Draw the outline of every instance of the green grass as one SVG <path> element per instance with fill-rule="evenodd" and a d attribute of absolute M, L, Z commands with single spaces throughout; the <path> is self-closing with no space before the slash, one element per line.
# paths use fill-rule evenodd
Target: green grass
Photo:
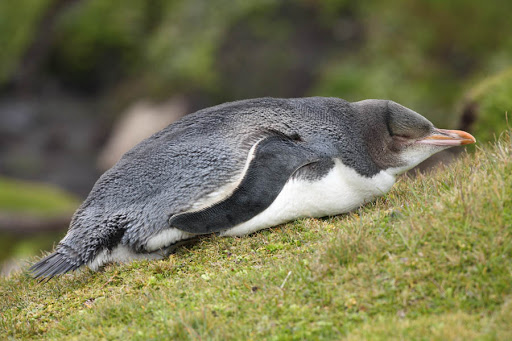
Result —
<path fill-rule="evenodd" d="M 271 340 L 316 339 L 512 339 L 512 145 L 508 134 L 494 145 L 486 145 L 447 168 L 438 170 L 430 176 L 402 178 L 388 195 L 350 214 L 324 219 L 303 219 L 243 238 L 208 238 L 191 247 L 183 248 L 166 260 L 107 266 L 102 273 L 88 271 L 64 276 L 45 284 L 38 284 L 23 273 L 1 281 L 0 338 L 69 340 L 124 339 L 144 340 L 153 339 Z"/>

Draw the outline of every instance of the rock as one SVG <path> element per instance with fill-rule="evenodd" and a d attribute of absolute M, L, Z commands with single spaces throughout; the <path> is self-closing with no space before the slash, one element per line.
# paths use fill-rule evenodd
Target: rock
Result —
<path fill-rule="evenodd" d="M 121 157 L 125 153 L 141 141 L 159 131 L 175 121 L 179 119 L 187 113 L 188 108 L 186 100 L 182 97 L 174 97 L 163 103 L 154 104 L 144 100 L 139 101 L 127 109 L 125 113 L 121 115 L 121 119 L 116 123 L 109 138 L 98 159 L 98 167 L 102 170 L 110 169 Z"/>
<path fill-rule="evenodd" d="M 28 259 L 15 258 L 11 258 L 9 259 L 4 261 L 0 263 L 0 277 L 8 277 L 17 273 L 21 272 L 28 262 Z"/>
<path fill-rule="evenodd" d="M 97 102 L 88 97 L 73 95 L 61 92 L 21 96 L 12 95 L 6 96 L 0 96 L 0 174 L 21 179 L 50 183 L 81 195 L 87 194 L 99 175 L 94 164 L 100 147 L 103 143 L 106 130 L 101 109 Z"/>

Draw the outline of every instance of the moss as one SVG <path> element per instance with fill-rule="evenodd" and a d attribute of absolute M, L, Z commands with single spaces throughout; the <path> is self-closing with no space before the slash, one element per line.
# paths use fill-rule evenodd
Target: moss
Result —
<path fill-rule="evenodd" d="M 467 106 L 473 106 L 475 122 L 473 124 L 473 133 L 479 142 L 483 142 L 494 141 L 497 137 L 511 126 L 512 116 L 512 67 L 494 76 L 485 79 L 469 92 L 465 101 Z"/>

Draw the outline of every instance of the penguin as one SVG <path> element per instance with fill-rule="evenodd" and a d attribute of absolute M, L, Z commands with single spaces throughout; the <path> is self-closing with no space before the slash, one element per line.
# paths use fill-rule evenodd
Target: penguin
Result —
<path fill-rule="evenodd" d="M 124 155 L 119 162 L 101 176 L 86 199 L 73 215 L 68 232 L 51 254 L 34 264 L 29 270 L 35 278 L 48 279 L 87 266 L 94 271 L 109 262 L 127 262 L 137 259 L 161 259 L 168 256 L 181 243 L 206 235 L 241 236 L 303 217 L 320 217 L 337 215 L 351 211 L 389 192 L 398 176 L 432 155 L 446 148 L 474 143 L 476 139 L 465 131 L 438 129 L 428 120 L 416 112 L 390 100 L 368 100 L 350 102 L 337 98 L 313 97 L 291 99 L 263 98 L 238 101 L 207 108 L 186 116 L 140 143 Z"/>

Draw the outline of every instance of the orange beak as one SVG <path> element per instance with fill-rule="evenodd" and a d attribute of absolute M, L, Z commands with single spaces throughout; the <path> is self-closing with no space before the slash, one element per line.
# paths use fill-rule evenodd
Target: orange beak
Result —
<path fill-rule="evenodd" d="M 433 133 L 426 137 L 421 140 L 417 141 L 417 143 L 434 145 L 439 146 L 457 146 L 475 143 L 476 139 L 470 134 L 466 132 L 458 130 L 435 129 Z"/>

